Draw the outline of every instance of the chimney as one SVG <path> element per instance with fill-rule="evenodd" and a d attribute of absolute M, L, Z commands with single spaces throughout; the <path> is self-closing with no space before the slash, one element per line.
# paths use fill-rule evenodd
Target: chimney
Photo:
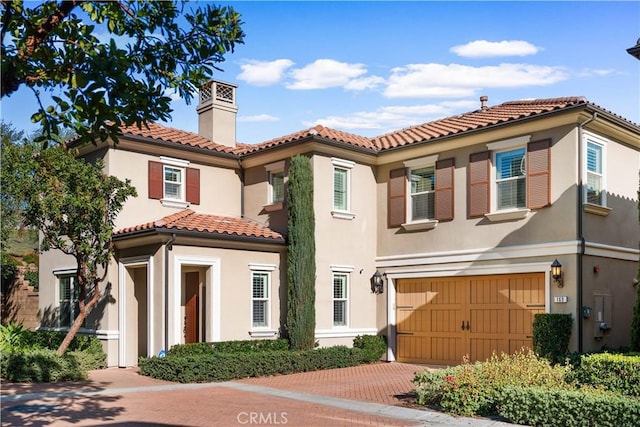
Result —
<path fill-rule="evenodd" d="M 197 107 L 198 119 L 198 131 L 199 135 L 213 142 L 231 147 L 235 147 L 236 143 L 236 116 L 238 108 L 235 101 L 236 99 L 235 94 L 237 86 L 232 84 L 215 80 L 211 80 L 203 85 L 200 89 L 199 94 L 199 103 Z"/>
<path fill-rule="evenodd" d="M 487 104 L 488 98 L 488 96 L 484 95 L 480 97 L 481 104 L 481 108 L 482 110 L 486 110 L 488 108 Z"/>

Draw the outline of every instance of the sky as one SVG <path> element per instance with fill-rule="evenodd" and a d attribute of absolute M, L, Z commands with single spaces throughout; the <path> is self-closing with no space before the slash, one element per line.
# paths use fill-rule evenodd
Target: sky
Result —
<path fill-rule="evenodd" d="M 216 2 L 231 6 L 242 16 L 245 39 L 219 66 L 224 71 L 215 73 L 214 78 L 237 85 L 237 141 L 249 144 L 263 142 L 320 124 L 332 128 L 369 137 L 477 109 L 480 105 L 479 96 L 486 95 L 490 106 L 513 100 L 580 96 L 635 123 L 640 123 L 640 61 L 625 52 L 640 39 L 640 1 L 500 2 L 421 1 L 401 2 L 366 1 L 296 2 Z M 19 130 L 35 131 L 28 119 L 37 107 L 32 95 L 26 91 L 2 100 L 2 118 Z M 165 125 L 197 133 L 196 104 L 187 105 L 177 97 L 173 102 L 172 120 Z"/>

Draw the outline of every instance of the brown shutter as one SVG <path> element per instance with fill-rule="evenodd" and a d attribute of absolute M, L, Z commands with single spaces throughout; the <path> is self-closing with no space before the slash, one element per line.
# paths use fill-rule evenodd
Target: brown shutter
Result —
<path fill-rule="evenodd" d="M 186 168 L 186 201 L 193 204 L 198 205 L 200 204 L 200 173 L 199 169 L 191 168 Z"/>
<path fill-rule="evenodd" d="M 148 197 L 151 199 L 163 199 L 163 167 L 162 163 L 153 161 L 148 161 Z"/>
<path fill-rule="evenodd" d="M 391 170 L 390 172 L 388 184 L 388 227 L 391 228 L 401 226 L 406 220 L 406 171 L 404 167 L 399 169 Z"/>
<path fill-rule="evenodd" d="M 441 160 L 436 162 L 435 181 L 435 219 L 442 221 L 454 220 L 454 170 L 455 162 L 453 158 Z"/>
<path fill-rule="evenodd" d="M 490 151 L 475 153 L 470 155 L 468 178 L 469 182 L 468 193 L 468 217 L 477 217 L 482 216 L 490 211 L 489 204 L 490 196 Z"/>
<path fill-rule="evenodd" d="M 527 146 L 527 153 L 526 166 L 527 174 L 526 178 L 527 188 L 527 207 L 531 209 L 543 208 L 550 205 L 550 153 L 551 139 L 530 142 Z"/>

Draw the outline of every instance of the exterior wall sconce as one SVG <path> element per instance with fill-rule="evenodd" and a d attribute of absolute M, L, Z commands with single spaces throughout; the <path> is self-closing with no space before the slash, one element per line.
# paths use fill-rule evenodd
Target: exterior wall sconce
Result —
<path fill-rule="evenodd" d="M 384 282 L 384 278 L 382 274 L 377 270 L 376 271 L 370 280 L 371 286 L 371 292 L 375 294 L 382 294 L 383 292 Z"/>
<path fill-rule="evenodd" d="M 563 277 L 562 266 L 556 258 L 551 265 L 551 275 L 553 280 L 557 285 L 559 287 L 563 287 Z"/>

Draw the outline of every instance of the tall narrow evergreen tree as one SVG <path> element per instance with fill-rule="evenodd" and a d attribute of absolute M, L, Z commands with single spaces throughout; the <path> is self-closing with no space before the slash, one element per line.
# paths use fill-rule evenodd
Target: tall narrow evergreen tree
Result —
<path fill-rule="evenodd" d="M 288 305 L 286 328 L 287 335 L 292 349 L 312 349 L 315 344 L 315 281 L 316 277 L 315 254 L 315 225 L 313 195 L 313 174 L 309 157 L 299 156 L 292 157 L 289 170 L 288 199 Z"/>

